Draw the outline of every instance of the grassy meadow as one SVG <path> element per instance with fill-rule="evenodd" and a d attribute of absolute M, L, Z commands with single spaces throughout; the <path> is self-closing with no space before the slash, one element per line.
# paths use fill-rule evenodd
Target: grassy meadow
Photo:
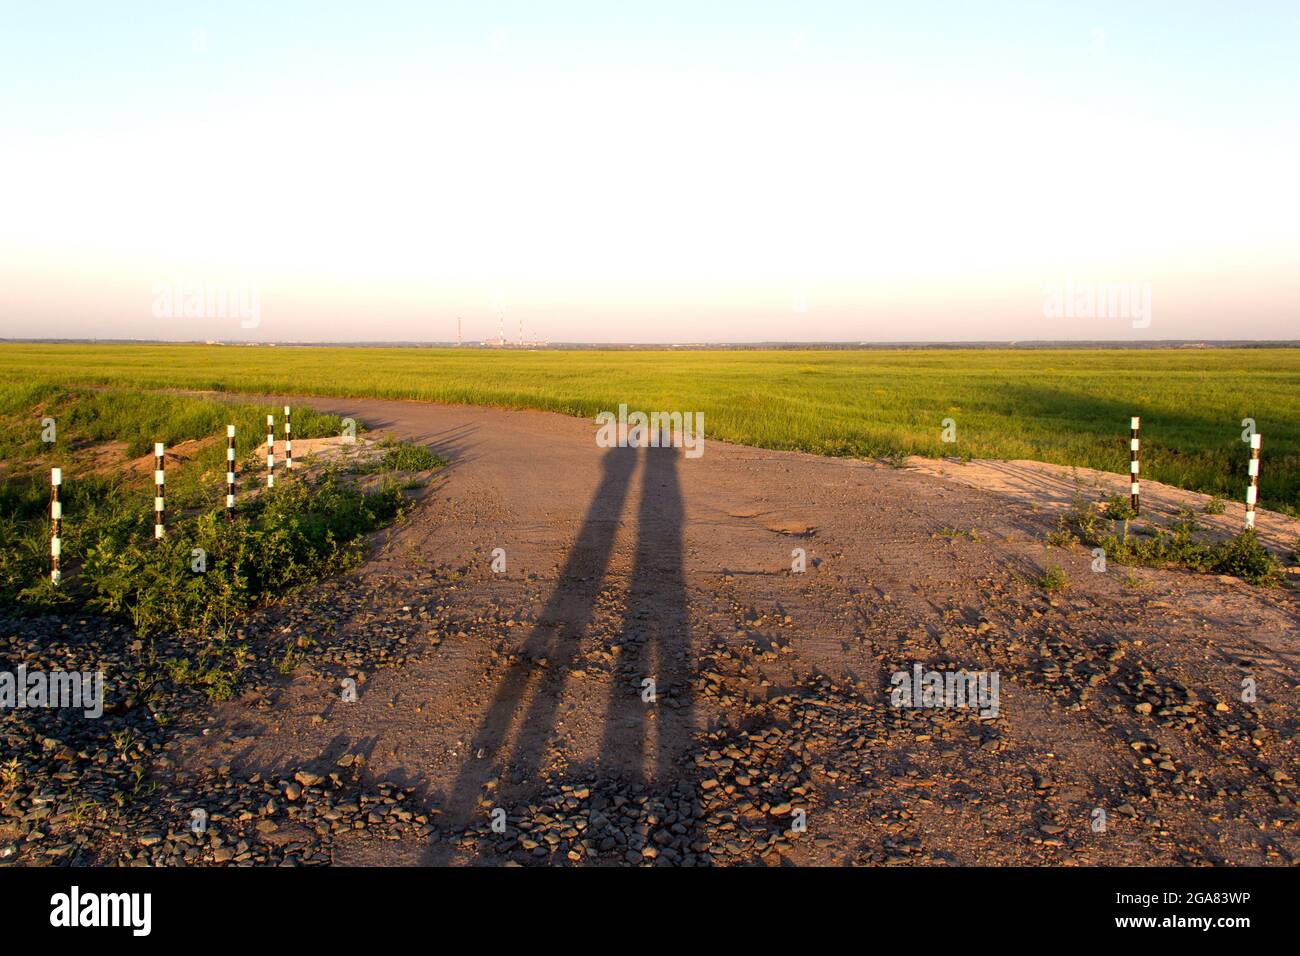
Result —
<path fill-rule="evenodd" d="M 235 392 L 365 396 L 542 409 L 588 418 L 626 402 L 631 409 L 704 411 L 707 438 L 838 456 L 889 457 L 909 455 L 1034 459 L 1127 473 L 1129 415 L 1143 416 L 1143 477 L 1235 499 L 1244 496 L 1248 450 L 1241 440 L 1242 418 L 1253 417 L 1263 438 L 1262 505 L 1297 513 L 1300 496 L 1300 349 L 1164 350 L 547 351 L 143 345 L 2 344 L 0 348 L 0 381 L 113 385 L 141 389 L 174 387 Z M 942 421 L 949 417 L 957 423 L 956 444 L 941 441 Z"/>

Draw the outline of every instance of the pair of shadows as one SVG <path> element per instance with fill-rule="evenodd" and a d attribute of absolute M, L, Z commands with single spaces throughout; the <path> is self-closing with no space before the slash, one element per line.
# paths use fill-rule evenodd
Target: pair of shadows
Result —
<path fill-rule="evenodd" d="M 653 785 L 665 786 L 693 729 L 689 628 L 683 559 L 684 508 L 678 473 L 678 449 L 646 447 L 637 522 L 637 538 L 623 629 L 623 647 L 604 718 L 597 776 L 645 775 L 647 724 L 656 726 Z M 520 784 L 535 778 L 555 725 L 556 713 L 595 610 L 596 599 L 607 576 L 622 513 L 640 454 L 637 448 L 613 448 L 602 459 L 602 476 L 554 589 L 524 644 L 520 660 L 510 666 L 479 726 L 443 811 L 450 827 L 465 825 L 475 809 L 478 794 L 495 769 Z M 657 705 L 642 701 L 640 686 L 629 683 L 627 672 L 655 680 L 657 699 L 671 696 L 673 708 L 661 708 L 652 722 L 649 712 Z M 517 725 L 516 742 L 508 757 L 500 751 Z M 434 848 L 436 858 L 451 852 L 445 842 Z M 537 659 L 545 657 L 548 667 L 537 667 Z M 480 752 L 495 759 L 477 759 Z"/>

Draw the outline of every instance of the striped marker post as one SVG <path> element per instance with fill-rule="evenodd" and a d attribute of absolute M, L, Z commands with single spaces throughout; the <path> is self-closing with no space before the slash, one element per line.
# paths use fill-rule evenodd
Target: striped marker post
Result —
<path fill-rule="evenodd" d="M 235 501 L 235 474 L 236 464 L 235 427 L 232 423 L 227 428 L 227 462 L 226 485 L 227 490 L 226 499 L 226 515 L 228 520 L 233 520 Z"/>
<path fill-rule="evenodd" d="M 62 479 L 60 468 L 51 468 L 51 537 L 50 542 L 51 564 L 50 578 L 52 583 L 56 585 L 61 582 L 61 524 L 62 510 L 59 494 Z"/>
<path fill-rule="evenodd" d="M 1139 437 L 1140 417 L 1132 416 L 1131 421 L 1130 456 L 1131 489 L 1131 506 L 1135 515 L 1140 513 L 1139 497 L 1140 475 L 1139 457 L 1140 441 Z"/>
<path fill-rule="evenodd" d="M 154 530 L 155 539 L 162 539 L 165 534 L 165 483 L 164 460 L 165 444 L 157 441 L 154 446 L 155 458 L 155 480 L 156 492 L 154 500 L 155 521 Z"/>
<path fill-rule="evenodd" d="M 1261 442 L 1261 435 L 1257 433 L 1252 435 L 1250 440 L 1251 450 L 1251 459 L 1248 465 L 1249 484 L 1246 494 L 1245 528 L 1249 530 L 1255 528 L 1255 507 L 1257 500 L 1257 488 L 1260 466 Z"/>
<path fill-rule="evenodd" d="M 267 414 L 267 487 L 270 488 L 274 486 L 274 419 L 272 414 Z"/>
<path fill-rule="evenodd" d="M 286 405 L 284 409 L 285 462 L 286 471 L 291 471 L 293 467 L 291 427 L 291 411 L 290 406 Z"/>

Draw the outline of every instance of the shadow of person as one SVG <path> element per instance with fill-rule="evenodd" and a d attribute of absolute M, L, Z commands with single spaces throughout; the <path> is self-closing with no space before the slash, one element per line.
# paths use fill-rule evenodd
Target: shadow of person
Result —
<path fill-rule="evenodd" d="M 693 732 L 693 679 L 684 561 L 683 529 L 686 517 L 678 472 L 679 450 L 671 447 L 645 448 L 635 553 L 621 641 L 623 651 L 607 705 L 599 758 L 601 778 L 618 777 L 637 779 L 664 790 L 678 774 L 677 761 L 690 745 Z M 646 766 L 649 737 L 653 737 L 653 768 Z"/>
<path fill-rule="evenodd" d="M 610 448 L 602 461 L 602 476 L 553 591 L 524 644 L 519 660 L 510 666 L 478 728 L 443 809 L 444 832 L 454 834 L 469 822 L 485 782 L 499 772 L 523 783 L 535 775 L 554 726 L 555 715 L 573 663 L 581 648 L 612 554 L 627 493 L 637 461 L 636 448 Z M 431 846 L 429 864 L 447 863 L 452 848 L 445 843 Z M 503 750 L 517 721 L 515 745 L 507 758 Z M 493 759 L 478 759 L 479 752 Z"/>

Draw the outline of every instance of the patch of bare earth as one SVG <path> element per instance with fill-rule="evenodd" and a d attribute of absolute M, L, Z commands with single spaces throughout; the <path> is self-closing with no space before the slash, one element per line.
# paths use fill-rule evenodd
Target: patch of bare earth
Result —
<path fill-rule="evenodd" d="M 428 446 L 452 462 L 409 520 L 379 537 L 373 559 L 353 573 L 252 616 L 246 628 L 343 648 L 329 666 L 303 666 L 273 689 L 222 706 L 182 738 L 174 758 L 196 774 L 224 765 L 271 782 L 363 764 L 368 777 L 408 787 L 431 832 L 402 836 L 351 823 L 332 832 L 332 860 L 346 863 L 765 864 L 1167 864 L 1295 862 L 1300 607 L 1295 592 L 1172 570 L 1091 570 L 1091 553 L 1045 546 L 1074 483 L 1016 462 L 899 468 L 711 443 L 697 460 L 675 450 L 599 449 L 593 424 L 556 415 L 411 403 L 295 398 Z M 1001 699 L 994 720 L 967 709 L 891 707 L 891 674 L 923 668 L 997 672 Z M 1183 493 L 1146 483 L 1143 506 L 1173 511 Z M 1069 587 L 1049 594 L 1032 583 L 1050 563 L 1064 569 Z M 1278 516 L 1262 515 L 1265 535 L 1285 532 Z M 346 679 L 356 680 L 357 700 L 343 699 Z M 495 548 L 504 551 L 505 570 L 492 570 Z M 791 567 L 803 549 L 806 572 Z"/>
<path fill-rule="evenodd" d="M 1128 476 L 1081 468 L 1027 460 L 981 460 L 931 459 L 915 456 L 906 459 L 907 466 L 925 475 L 940 477 L 966 486 L 1003 495 L 1015 501 L 1018 507 L 1030 510 L 1047 509 L 1060 514 L 1077 497 L 1089 503 L 1114 494 L 1128 498 L 1130 487 Z M 1245 501 L 1223 501 L 1223 514 L 1216 515 L 1205 512 L 1211 496 L 1144 479 L 1139 488 L 1143 518 L 1167 525 L 1176 519 L 1180 510 L 1194 512 L 1199 526 L 1212 537 L 1226 538 L 1241 532 L 1245 519 Z M 1256 528 L 1261 542 L 1279 555 L 1288 556 L 1300 543 L 1300 520 L 1260 508 L 1256 513 Z"/>

